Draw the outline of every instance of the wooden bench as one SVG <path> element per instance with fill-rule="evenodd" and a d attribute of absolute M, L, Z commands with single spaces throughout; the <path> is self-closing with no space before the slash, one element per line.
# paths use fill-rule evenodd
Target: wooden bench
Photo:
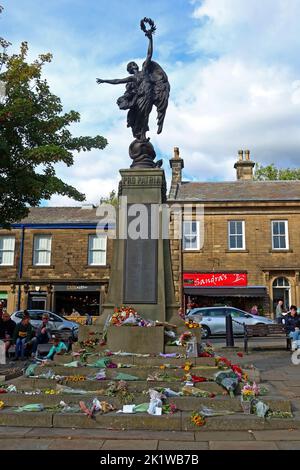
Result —
<path fill-rule="evenodd" d="M 279 324 L 272 324 L 248 325 L 244 324 L 244 351 L 248 354 L 248 344 L 249 338 L 258 337 L 281 338 L 286 341 L 286 349 L 289 350 L 291 349 L 291 339 L 287 334 L 284 326 Z"/>

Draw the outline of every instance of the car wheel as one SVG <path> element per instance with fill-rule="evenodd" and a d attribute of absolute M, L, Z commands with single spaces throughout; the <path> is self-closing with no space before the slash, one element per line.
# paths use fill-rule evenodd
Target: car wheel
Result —
<path fill-rule="evenodd" d="M 206 325 L 202 325 L 201 329 L 202 335 L 202 339 L 206 340 L 207 339 L 210 337 L 211 333 L 210 329 Z"/>

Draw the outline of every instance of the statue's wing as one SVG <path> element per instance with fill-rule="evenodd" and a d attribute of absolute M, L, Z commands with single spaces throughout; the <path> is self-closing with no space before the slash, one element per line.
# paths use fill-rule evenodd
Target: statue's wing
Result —
<path fill-rule="evenodd" d="M 167 75 L 160 65 L 152 60 L 149 66 L 149 72 L 152 84 L 153 84 L 153 102 L 157 109 L 157 119 L 158 129 L 157 133 L 160 134 L 162 131 L 168 103 L 170 91 L 170 86 Z"/>

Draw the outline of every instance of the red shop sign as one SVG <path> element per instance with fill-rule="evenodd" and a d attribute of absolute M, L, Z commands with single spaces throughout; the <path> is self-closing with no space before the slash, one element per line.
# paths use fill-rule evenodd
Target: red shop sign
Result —
<path fill-rule="evenodd" d="M 247 273 L 203 273 L 205 274 L 197 273 L 184 273 L 183 278 L 184 282 L 184 286 L 189 287 L 224 287 L 247 286 L 248 282 Z"/>

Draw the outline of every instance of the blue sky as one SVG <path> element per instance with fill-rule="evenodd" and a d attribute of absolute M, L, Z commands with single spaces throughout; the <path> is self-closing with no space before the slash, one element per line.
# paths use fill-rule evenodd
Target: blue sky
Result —
<path fill-rule="evenodd" d="M 300 0 L 175 0 L 50 0 L 0 0 L 5 9 L 0 21 L 1 35 L 12 42 L 14 50 L 23 39 L 28 41 L 32 58 L 43 52 L 53 52 L 53 62 L 44 69 L 53 92 L 61 97 L 65 110 L 74 109 L 81 112 L 81 123 L 73 127 L 74 134 L 103 134 L 109 141 L 109 145 L 104 151 L 78 155 L 72 168 L 58 167 L 58 174 L 87 194 L 87 201 L 94 202 L 117 186 L 119 168 L 129 167 L 128 146 L 132 139 L 130 130 L 126 129 L 126 113 L 117 109 L 116 100 L 123 92 L 123 86 L 96 85 L 95 77 L 114 78 L 126 76 L 126 63 L 132 59 L 142 64 L 148 42 L 139 28 L 140 19 L 145 16 L 152 17 L 158 26 L 155 41 L 155 58 L 167 72 L 171 83 L 171 96 L 163 134 L 156 136 L 154 112 L 150 124 L 150 136 L 159 156 L 165 159 L 164 167 L 168 171 L 168 162 L 174 146 L 179 146 L 185 161 L 185 179 L 204 180 L 233 180 L 235 176 L 233 168 L 238 149 L 250 149 L 254 160 L 265 164 L 273 162 L 280 166 L 299 166 L 300 132 L 300 39 L 299 34 Z M 54 196 L 52 204 L 75 204 L 65 198 Z"/>

